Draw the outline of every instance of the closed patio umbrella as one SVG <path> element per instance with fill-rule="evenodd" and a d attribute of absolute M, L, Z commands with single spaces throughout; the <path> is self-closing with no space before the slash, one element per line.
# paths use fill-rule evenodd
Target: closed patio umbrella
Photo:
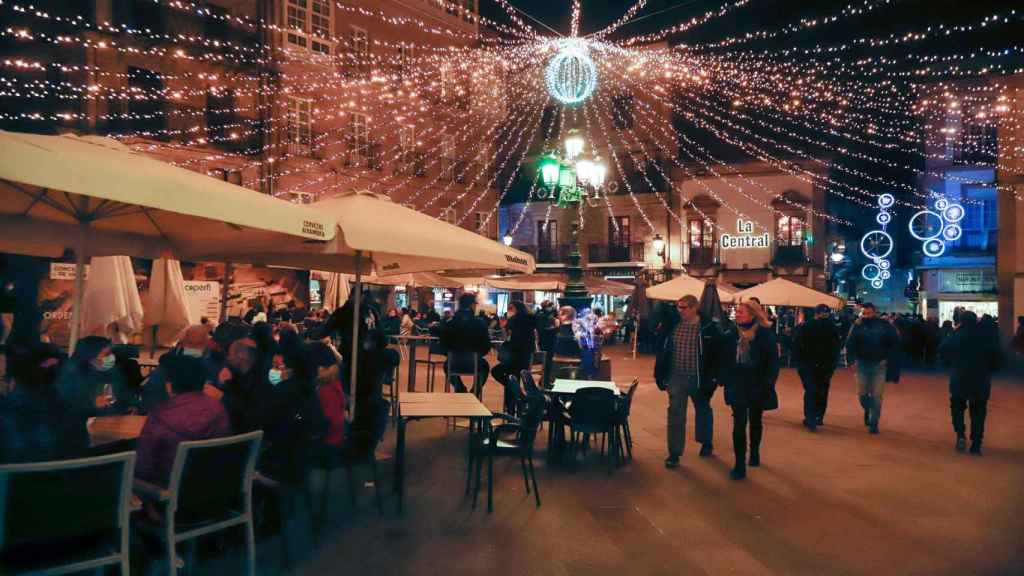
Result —
<path fill-rule="evenodd" d="M 343 306 L 348 299 L 350 294 L 350 286 L 348 276 L 337 272 L 326 272 L 327 281 L 324 292 L 323 305 L 326 309 L 332 311 Z"/>
<path fill-rule="evenodd" d="M 734 294 L 736 301 L 748 300 L 756 297 L 763 305 L 805 307 L 809 308 L 825 303 L 829 308 L 838 309 L 844 305 L 842 299 L 834 296 L 782 278 L 777 278 Z"/>
<path fill-rule="evenodd" d="M 186 327 L 196 323 L 197 319 L 193 318 L 187 302 L 180 262 L 169 258 L 159 258 L 153 262 L 148 292 L 144 302 L 144 323 L 152 339 L 151 345 L 154 349 L 158 345 L 164 346 L 172 344 L 177 335 Z"/>
<path fill-rule="evenodd" d="M 726 316 L 719 297 L 719 290 L 714 280 L 706 282 L 704 290 L 700 298 L 699 309 L 701 316 L 706 319 L 722 320 Z"/>
<path fill-rule="evenodd" d="M 685 295 L 692 295 L 696 297 L 704 292 L 705 283 L 701 280 L 685 274 L 680 274 L 678 277 L 663 283 L 647 288 L 646 293 L 647 298 L 655 300 L 670 301 L 675 301 Z M 716 286 L 720 301 L 725 302 L 732 302 L 732 294 Z"/>
<path fill-rule="evenodd" d="M 51 136 L 0 131 L 0 230 L 0 250 L 28 255 L 57 257 L 67 248 L 75 250 L 77 270 L 72 318 L 72 346 L 80 332 L 84 268 L 88 257 L 122 255 L 155 259 L 169 253 L 181 259 L 191 259 L 244 233 L 251 248 L 272 245 L 289 236 L 315 242 L 331 242 L 337 228 L 315 211 L 265 196 L 206 175 L 176 167 L 134 152 L 115 140 L 101 137 Z M 239 261 L 252 262 L 240 250 Z"/>
<path fill-rule="evenodd" d="M 125 256 L 92 257 L 84 291 L 84 309 L 81 326 L 85 334 L 106 335 L 107 326 L 115 323 L 122 334 L 132 334 L 142 329 L 144 313 L 130 258 Z"/>

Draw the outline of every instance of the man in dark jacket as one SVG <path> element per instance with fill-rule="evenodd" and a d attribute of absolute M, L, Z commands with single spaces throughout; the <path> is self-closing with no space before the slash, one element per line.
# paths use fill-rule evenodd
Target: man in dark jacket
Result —
<path fill-rule="evenodd" d="M 952 423 L 957 436 L 956 449 L 962 452 L 966 447 L 964 411 L 969 409 L 971 420 L 971 453 L 980 455 L 988 402 L 991 390 L 991 374 L 998 365 L 1000 355 L 998 339 L 992 337 L 978 321 L 975 312 L 965 311 L 960 318 L 960 327 L 942 345 L 939 351 L 943 359 L 950 363 L 952 367 L 949 386 Z"/>
<path fill-rule="evenodd" d="M 713 415 L 709 404 L 716 385 L 716 355 L 720 342 L 719 332 L 716 325 L 709 319 L 702 319 L 698 313 L 699 302 L 694 295 L 685 295 L 675 304 L 679 313 L 678 320 L 673 324 L 664 326 L 665 335 L 657 356 L 655 366 L 655 378 L 658 388 L 669 391 L 668 424 L 668 456 L 665 461 L 666 468 L 676 468 L 684 450 L 688 399 L 693 401 L 695 412 L 695 434 L 697 442 L 702 444 L 700 455 L 705 458 L 713 454 Z"/>
<path fill-rule="evenodd" d="M 898 380 L 898 371 L 888 369 L 898 367 L 896 362 L 899 351 L 899 338 L 894 327 L 888 322 L 877 317 L 875 305 L 865 302 L 862 306 L 862 317 L 855 323 L 847 342 L 847 357 L 850 364 L 855 364 L 860 402 L 864 412 L 864 421 L 871 434 L 877 434 L 885 382 Z"/>
<path fill-rule="evenodd" d="M 488 377 L 490 368 L 484 357 L 492 349 L 488 329 L 485 321 L 475 314 L 477 302 L 475 293 L 465 292 L 459 298 L 459 308 L 452 318 L 442 325 L 440 336 L 441 343 L 447 349 L 448 359 L 445 365 L 445 372 L 447 376 L 450 365 L 455 374 L 449 378 L 457 392 L 467 392 L 459 374 L 474 374 L 473 358 L 475 353 L 476 359 L 474 393 L 479 396 Z"/>
<path fill-rule="evenodd" d="M 203 387 L 206 380 L 205 367 L 200 359 L 182 355 L 169 358 L 163 364 L 166 370 L 166 387 L 170 398 L 151 412 L 146 421 L 138 441 L 135 474 L 140 479 L 160 485 L 167 485 L 179 442 L 229 436 L 231 432 L 229 416 L 219 401 L 203 393 Z"/>
<path fill-rule="evenodd" d="M 813 318 L 798 326 L 793 341 L 793 350 L 804 389 L 804 425 L 813 432 L 817 426 L 822 425 L 827 406 L 831 378 L 836 367 L 840 346 L 840 337 L 831 318 L 831 312 L 827 305 L 821 304 L 815 308 Z"/>

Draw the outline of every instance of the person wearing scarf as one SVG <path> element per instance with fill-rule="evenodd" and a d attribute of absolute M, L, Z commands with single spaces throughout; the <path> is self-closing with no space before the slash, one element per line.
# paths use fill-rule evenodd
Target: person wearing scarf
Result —
<path fill-rule="evenodd" d="M 746 477 L 748 443 L 747 438 L 749 428 L 749 466 L 754 467 L 760 466 L 760 447 L 763 434 L 762 416 L 764 411 L 778 408 L 778 401 L 775 386 L 779 368 L 777 343 L 769 322 L 759 304 L 749 301 L 738 304 L 736 311 L 736 326 L 725 331 L 723 351 L 720 360 L 719 382 L 724 385 L 726 402 L 733 410 L 733 443 L 736 463 L 730 473 L 731 478 L 738 480 Z"/>

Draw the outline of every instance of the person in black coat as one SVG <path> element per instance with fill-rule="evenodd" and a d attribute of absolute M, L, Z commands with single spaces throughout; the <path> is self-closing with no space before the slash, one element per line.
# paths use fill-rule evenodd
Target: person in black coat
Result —
<path fill-rule="evenodd" d="M 55 347 L 42 344 L 31 346 L 12 345 L 7 352 L 8 375 L 12 378 L 13 389 L 5 395 L 0 395 L 0 464 L 36 462 L 84 457 L 83 446 L 64 433 L 64 412 L 54 384 L 60 371 L 62 355 Z"/>
<path fill-rule="evenodd" d="M 856 364 L 856 375 L 861 406 L 864 410 L 864 422 L 872 434 L 879 434 L 879 423 L 882 406 L 882 401 L 886 382 L 897 382 L 899 378 L 899 337 L 894 327 L 887 321 L 877 317 L 875 306 L 871 303 L 862 303 L 862 317 L 855 322 L 846 343 L 848 364 Z"/>
<path fill-rule="evenodd" d="M 809 320 L 797 327 L 793 342 L 793 350 L 804 389 L 804 425 L 813 432 L 816 427 L 823 424 L 826 410 L 831 379 L 837 364 L 841 341 L 839 334 L 831 318 L 831 312 L 827 305 L 821 304 L 815 308 L 813 319 Z"/>
<path fill-rule="evenodd" d="M 765 410 L 773 410 L 779 406 L 775 387 L 779 366 L 777 343 L 769 322 L 758 303 L 748 301 L 739 304 L 736 310 L 736 325 L 725 330 L 722 338 L 723 343 L 719 361 L 718 381 L 725 387 L 725 398 L 733 413 L 733 437 L 735 464 L 729 475 L 735 480 L 746 478 L 747 430 L 749 424 L 749 465 L 757 468 L 760 464 L 760 446 L 763 435 L 762 415 Z"/>
<path fill-rule="evenodd" d="M 447 376 L 450 364 L 456 373 L 466 374 L 474 373 L 473 355 L 476 354 L 476 362 L 474 392 L 478 396 L 482 394 L 483 387 L 489 375 L 489 365 L 484 357 L 492 349 L 486 322 L 475 314 L 477 302 L 475 293 L 465 292 L 459 298 L 459 308 L 452 318 L 443 324 L 440 331 L 440 341 L 447 351 L 448 359 L 444 368 Z M 453 387 L 459 392 L 466 392 L 466 388 L 457 374 L 450 377 Z"/>
<path fill-rule="evenodd" d="M 530 369 L 532 356 L 537 346 L 537 324 L 536 319 L 528 310 L 523 301 L 513 300 L 509 305 L 507 326 L 508 338 L 502 346 L 499 352 L 499 362 L 491 371 L 492 376 L 505 387 L 505 404 L 514 411 L 521 396 L 521 392 L 518 380 L 519 373 L 523 370 Z M 509 379 L 514 375 L 517 379 Z"/>
<path fill-rule="evenodd" d="M 998 365 L 1000 357 L 999 341 L 986 332 L 986 328 L 980 324 L 974 312 L 964 311 L 960 318 L 960 327 L 942 345 L 939 351 L 943 359 L 950 363 L 952 367 L 949 386 L 952 423 L 957 436 L 956 449 L 962 452 L 966 447 L 964 411 L 969 409 L 971 420 L 971 453 L 980 455 L 989 398 L 991 390 L 991 374 Z"/>

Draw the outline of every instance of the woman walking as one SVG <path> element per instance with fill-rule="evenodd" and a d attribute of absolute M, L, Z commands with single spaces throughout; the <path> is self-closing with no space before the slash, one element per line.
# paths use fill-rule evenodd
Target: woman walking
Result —
<path fill-rule="evenodd" d="M 778 408 L 775 384 L 779 369 L 777 345 L 770 323 L 759 304 L 748 301 L 739 304 L 736 310 L 736 325 L 725 330 L 719 375 L 719 379 L 725 388 L 725 398 L 733 413 L 733 437 L 735 464 L 730 473 L 731 478 L 738 480 L 746 477 L 747 437 L 749 426 L 749 466 L 754 467 L 760 466 L 760 446 L 763 433 L 762 416 L 764 411 Z"/>

